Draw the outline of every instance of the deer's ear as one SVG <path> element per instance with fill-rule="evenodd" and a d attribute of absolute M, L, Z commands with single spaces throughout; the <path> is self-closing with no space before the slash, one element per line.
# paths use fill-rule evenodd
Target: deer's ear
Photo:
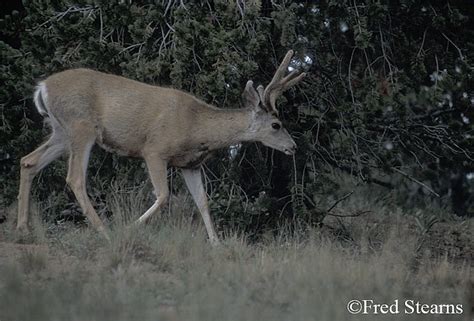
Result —
<path fill-rule="evenodd" d="M 258 94 L 253 86 L 253 81 L 249 80 L 247 83 L 243 93 L 242 96 L 246 107 L 259 108 L 260 100 L 260 98 Z"/>

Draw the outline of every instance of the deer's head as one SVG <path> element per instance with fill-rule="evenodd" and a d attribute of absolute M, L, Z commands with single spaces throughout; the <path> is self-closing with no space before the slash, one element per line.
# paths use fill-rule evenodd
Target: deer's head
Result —
<path fill-rule="evenodd" d="M 243 96 L 245 107 L 252 109 L 252 121 L 250 129 L 253 140 L 258 141 L 267 146 L 283 152 L 288 155 L 294 155 L 296 148 L 296 144 L 278 118 L 279 114 L 275 104 L 277 99 L 285 90 L 299 82 L 306 74 L 301 72 L 294 70 L 285 76 L 290 61 L 293 55 L 293 51 L 289 50 L 276 72 L 272 80 L 265 89 L 261 84 L 255 91 L 252 80 L 247 81 Z"/>

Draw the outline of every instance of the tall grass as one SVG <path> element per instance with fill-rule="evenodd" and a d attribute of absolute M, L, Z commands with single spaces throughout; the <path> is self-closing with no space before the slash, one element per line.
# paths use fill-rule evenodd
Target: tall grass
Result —
<path fill-rule="evenodd" d="M 334 229 L 307 229 L 298 233 L 282 233 L 270 237 L 259 243 L 250 243 L 237 231 L 226 231 L 222 246 L 214 248 L 209 245 L 202 223 L 191 221 L 190 204 L 182 200 L 166 214 L 145 226 L 134 226 L 129 223 L 146 208 L 146 198 L 140 189 L 127 194 L 118 191 L 110 196 L 109 205 L 114 213 L 114 219 L 111 223 L 111 243 L 106 242 L 92 229 L 66 226 L 33 241 L 43 245 L 13 244 L 7 235 L 0 247 L 0 320 L 227 320 L 448 320 L 467 319 L 470 307 L 468 292 L 473 280 L 471 262 L 464 260 L 454 260 L 446 255 L 438 255 L 418 247 L 424 235 L 418 232 L 414 222 L 395 210 L 369 204 L 377 215 L 351 218 L 328 218 L 328 225 L 333 224 Z M 411 299 L 430 304 L 462 304 L 465 312 L 462 316 L 408 315 L 351 315 L 345 308 L 351 299 L 371 299 L 379 303 L 391 303 L 395 300 Z M 347 235 L 342 238 L 336 231 L 346 230 Z M 41 232 L 39 222 L 34 222 L 35 228 Z M 346 205 L 351 208 L 357 205 L 355 201 Z"/>

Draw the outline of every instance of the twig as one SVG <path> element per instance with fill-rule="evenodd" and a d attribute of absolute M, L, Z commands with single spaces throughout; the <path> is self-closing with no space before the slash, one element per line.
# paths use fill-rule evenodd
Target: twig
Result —
<path fill-rule="evenodd" d="M 99 7 L 88 5 L 90 6 L 81 7 L 73 6 L 69 7 L 66 11 L 60 12 L 55 15 L 44 22 L 34 27 L 34 31 L 50 23 L 54 20 L 58 21 L 62 20 L 65 16 L 71 13 L 82 12 L 89 11 L 93 11 L 97 9 Z"/>
<path fill-rule="evenodd" d="M 417 54 L 417 58 L 418 57 L 420 56 L 423 49 L 426 37 L 427 29 L 428 28 L 426 28 L 423 34 L 422 42 L 419 50 Z"/>
<path fill-rule="evenodd" d="M 352 103 L 355 104 L 355 100 L 353 91 L 352 87 L 351 78 L 351 69 L 354 53 L 356 49 L 356 47 L 354 47 L 352 51 L 349 63 L 348 72 L 348 82 L 350 93 L 351 93 Z M 358 111 L 356 110 L 355 110 L 356 112 Z"/>
<path fill-rule="evenodd" d="M 381 47 L 383 56 L 388 66 L 389 70 L 390 80 L 393 85 L 393 74 L 392 65 L 386 53 L 385 48 L 384 40 L 383 35 L 380 24 L 379 25 L 379 30 Z"/>
<path fill-rule="evenodd" d="M 463 59 L 464 61 L 464 56 L 463 56 L 460 48 L 448 37 L 447 37 L 445 33 L 442 33 L 442 35 L 446 38 L 448 42 L 452 44 L 457 50 L 462 61 Z"/>
<path fill-rule="evenodd" d="M 393 167 L 391 167 L 391 169 L 406 177 L 407 178 L 420 185 L 436 196 L 439 197 L 441 196 L 424 183 L 420 181 L 408 174 L 397 168 Z"/>
<path fill-rule="evenodd" d="M 103 21 L 102 10 L 103 9 L 99 8 L 100 27 L 100 31 L 99 42 L 102 43 L 103 39 Z"/>
<path fill-rule="evenodd" d="M 244 17 L 244 14 L 245 2 L 241 0 L 237 0 L 236 2 L 236 6 L 238 7 L 240 14 L 243 20 Z M 244 8 L 241 7 L 243 6 Z"/>
<path fill-rule="evenodd" d="M 173 2 L 173 0 L 169 0 L 164 11 L 163 17 L 164 15 L 165 17 L 168 11 L 171 6 L 171 5 Z"/>
<path fill-rule="evenodd" d="M 335 202 L 327 211 L 328 215 L 329 213 L 329 212 L 337 206 L 337 204 L 338 204 L 342 201 L 346 199 L 354 193 L 354 191 L 353 191 L 349 192 L 349 193 L 345 195 L 341 198 L 335 201 Z"/>
<path fill-rule="evenodd" d="M 348 217 L 356 217 L 360 216 L 364 214 L 370 213 L 372 211 L 361 211 L 353 214 L 343 215 L 334 214 L 328 213 L 326 215 L 343 218 Z"/>

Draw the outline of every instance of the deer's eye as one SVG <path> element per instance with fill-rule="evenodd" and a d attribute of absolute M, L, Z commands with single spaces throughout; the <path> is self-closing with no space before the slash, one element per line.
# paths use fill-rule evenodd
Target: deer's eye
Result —
<path fill-rule="evenodd" d="M 276 130 L 279 130 L 281 127 L 282 126 L 278 123 L 272 123 L 272 128 Z"/>

